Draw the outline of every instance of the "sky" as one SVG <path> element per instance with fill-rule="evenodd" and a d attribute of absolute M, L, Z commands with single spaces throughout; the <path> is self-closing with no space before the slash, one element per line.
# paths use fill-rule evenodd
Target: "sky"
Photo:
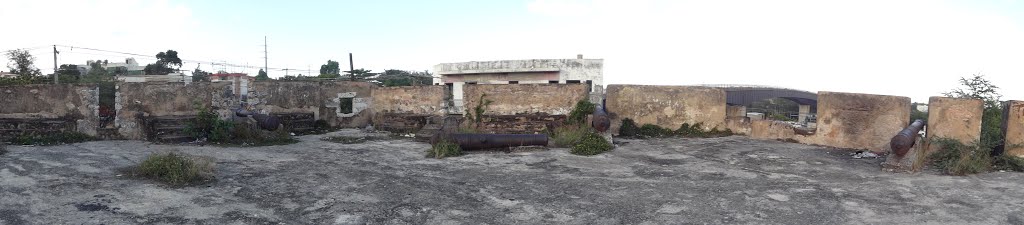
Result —
<path fill-rule="evenodd" d="M 958 78 L 980 73 L 1000 87 L 1004 100 L 1024 98 L 1024 0 L 946 0 L 765 1 L 755 0 L 715 1 L 653 0 L 558 0 L 316 1 L 142 0 L 104 1 L 4 0 L 0 2 L 0 18 L 6 19 L 0 41 L 0 51 L 22 48 L 36 56 L 36 65 L 46 73 L 53 72 L 53 45 L 58 45 L 58 64 L 82 64 L 91 59 L 120 61 L 132 56 L 143 64 L 153 62 L 155 53 L 173 49 L 187 62 L 181 69 L 254 73 L 264 65 L 264 36 L 270 77 L 315 73 L 328 60 L 340 61 L 343 70 L 348 70 L 348 53 L 354 54 L 354 67 L 381 71 L 385 69 L 430 70 L 438 63 L 515 59 L 575 58 L 577 54 L 604 60 L 605 84 L 655 84 L 659 85 L 746 84 L 775 86 L 812 91 L 831 91 L 906 96 L 919 103 L 958 86 Z M 215 61 L 233 66 L 214 65 Z"/>

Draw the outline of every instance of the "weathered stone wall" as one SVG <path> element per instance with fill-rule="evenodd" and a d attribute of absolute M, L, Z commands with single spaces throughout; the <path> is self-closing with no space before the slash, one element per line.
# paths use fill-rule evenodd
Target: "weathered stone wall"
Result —
<path fill-rule="evenodd" d="M 377 129 L 407 132 L 416 131 L 424 125 L 431 116 L 442 116 L 446 114 L 446 95 L 447 90 L 445 86 L 432 85 L 434 86 L 415 86 L 393 87 L 383 87 L 374 89 L 372 96 L 372 102 L 371 109 L 373 113 L 373 118 L 372 122 Z"/>
<path fill-rule="evenodd" d="M 99 89 L 95 84 L 77 85 L 63 84 L 59 85 L 43 84 L 33 85 L 0 86 L 0 122 L 0 138 L 6 138 L 26 132 L 48 132 L 71 131 L 79 132 L 96 137 L 99 124 L 98 112 L 99 108 Z"/>
<path fill-rule="evenodd" d="M 493 102 L 487 106 L 482 119 L 481 132 L 498 133 L 532 133 L 541 131 L 545 126 L 564 121 L 566 116 L 575 106 L 577 102 L 588 99 L 588 85 L 584 84 L 509 84 L 503 85 L 477 84 L 464 86 L 464 105 L 466 110 L 471 111 L 479 104 L 481 97 L 486 94 L 485 99 Z M 466 120 L 465 124 L 473 121 Z"/>
<path fill-rule="evenodd" d="M 587 99 L 587 84 L 507 84 L 503 85 L 477 84 L 475 85 L 465 85 L 464 90 L 464 105 L 467 110 L 471 110 L 478 105 L 482 95 L 487 94 L 484 98 L 493 102 L 486 109 L 484 115 L 508 115 L 529 114 L 568 115 L 578 101 Z"/>
<path fill-rule="evenodd" d="M 790 139 L 795 137 L 795 132 L 792 125 L 781 121 L 761 120 L 755 120 L 751 122 L 751 127 L 750 136 L 751 138 L 767 140 Z"/>
<path fill-rule="evenodd" d="M 738 105 L 728 105 L 726 109 L 727 111 L 726 117 L 746 117 L 746 106 Z"/>
<path fill-rule="evenodd" d="M 671 129 L 677 129 L 684 123 L 693 124 L 702 123 L 705 129 L 718 128 L 725 128 L 726 108 L 726 96 L 724 90 L 707 87 L 636 85 L 608 85 L 606 99 L 607 109 L 612 116 L 612 132 L 617 134 L 622 119 L 627 118 L 633 119 L 639 125 L 652 124 Z"/>
<path fill-rule="evenodd" d="M 927 140 L 933 140 L 937 138 L 950 138 L 961 142 L 967 144 L 980 140 L 980 136 L 984 103 L 981 99 L 969 99 L 938 97 L 930 97 L 929 104 L 926 136 Z M 927 152 L 935 152 L 939 146 L 931 146 Z"/>
<path fill-rule="evenodd" d="M 1004 121 L 1005 145 L 1005 154 L 1020 157 L 1024 157 L 1024 101 L 1007 101 L 1004 105 Z"/>
<path fill-rule="evenodd" d="M 370 109 L 372 92 L 375 85 L 370 83 L 362 82 L 336 81 L 263 81 L 250 84 L 247 100 L 249 106 L 256 112 L 268 114 L 291 114 L 312 113 L 316 120 L 324 120 L 332 126 L 341 127 L 363 127 L 369 124 L 372 112 Z M 352 98 L 352 109 L 350 113 L 343 112 L 341 104 L 341 98 Z"/>
<path fill-rule="evenodd" d="M 888 152 L 890 139 L 909 124 L 910 110 L 911 101 L 908 97 L 834 92 L 818 92 L 818 110 L 817 129 L 814 135 L 806 136 L 796 136 L 796 140 L 802 143 L 823 145 L 841 148 L 865 149 L 877 152 Z"/>
<path fill-rule="evenodd" d="M 193 116 L 197 114 L 196 105 L 206 107 L 218 113 L 223 118 L 230 118 L 231 110 L 239 105 L 238 97 L 232 94 L 230 83 L 224 82 L 201 82 L 188 84 L 178 83 L 118 83 L 115 101 L 115 109 L 117 113 L 115 124 L 118 129 L 118 133 L 125 139 L 146 139 L 145 118 L 168 117 Z"/>
<path fill-rule="evenodd" d="M 747 117 L 730 117 L 726 119 L 725 128 L 730 129 L 734 134 L 747 135 L 751 134 L 752 124 L 751 119 Z"/>

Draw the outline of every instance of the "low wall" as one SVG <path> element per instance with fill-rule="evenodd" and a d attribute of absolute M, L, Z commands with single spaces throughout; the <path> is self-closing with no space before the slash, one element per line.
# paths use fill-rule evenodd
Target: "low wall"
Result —
<path fill-rule="evenodd" d="M 372 102 L 371 109 L 373 113 L 372 122 L 377 129 L 408 132 L 420 129 L 427 121 L 430 117 L 445 116 L 447 90 L 445 86 L 435 86 L 414 86 L 392 87 L 383 87 L 374 89 L 372 95 Z"/>
<path fill-rule="evenodd" d="M 938 97 L 929 98 L 926 140 L 933 140 L 937 138 L 950 138 L 966 144 L 969 144 L 980 140 L 984 102 L 979 99 L 969 99 Z M 931 146 L 927 149 L 930 153 L 936 151 L 939 146 Z"/>
<path fill-rule="evenodd" d="M 746 117 L 730 117 L 726 119 L 725 128 L 730 129 L 734 134 L 747 135 L 751 134 L 752 128 L 752 122 L 750 118 Z"/>
<path fill-rule="evenodd" d="M 908 97 L 835 92 L 818 92 L 818 108 L 817 129 L 814 135 L 806 136 L 797 135 L 795 139 L 802 143 L 823 145 L 841 148 L 865 149 L 877 152 L 888 152 L 890 139 L 909 124 L 911 102 Z"/>
<path fill-rule="evenodd" d="M 99 88 L 93 84 L 76 85 L 68 84 L 53 85 L 49 84 L 0 86 L 0 139 L 5 139 L 25 133 L 43 133 L 67 131 L 79 132 L 96 137 L 99 124 Z"/>
<path fill-rule="evenodd" d="M 181 83 L 118 83 L 115 98 L 115 109 L 117 113 L 114 121 L 119 133 L 123 138 L 140 140 L 146 138 L 146 129 L 145 125 L 147 118 L 159 118 L 163 117 L 170 118 L 195 116 L 198 112 L 195 107 L 200 106 L 216 111 L 223 118 L 230 118 L 231 110 L 239 105 L 237 98 L 231 91 L 230 83 L 224 82 L 199 82 L 186 85 Z"/>
<path fill-rule="evenodd" d="M 587 84 L 476 84 L 474 85 L 464 85 L 463 90 L 464 108 L 470 111 L 479 104 L 482 95 L 486 94 L 485 99 L 493 102 L 487 106 L 484 115 L 509 115 L 530 114 L 567 115 L 575 106 L 578 101 L 588 99 Z"/>
<path fill-rule="evenodd" d="M 705 87 L 681 86 L 626 85 L 625 85 L 608 85 L 606 99 L 607 109 L 612 116 L 612 132 L 617 134 L 622 119 L 629 118 L 633 120 L 639 125 L 652 124 L 675 130 L 685 123 L 691 124 L 702 123 L 705 129 L 717 128 L 721 129 L 725 128 L 726 111 L 726 93 L 720 89 Z"/>
<path fill-rule="evenodd" d="M 487 95 L 483 98 L 493 102 L 486 107 L 480 128 L 481 132 L 498 133 L 533 133 L 542 131 L 548 125 L 564 122 L 566 117 L 579 101 L 588 99 L 588 85 L 584 84 L 503 84 L 499 85 L 483 84 L 465 85 L 463 89 L 465 110 L 472 111 L 479 103 L 482 96 Z M 466 119 L 466 123 L 472 122 Z"/>
<path fill-rule="evenodd" d="M 1024 157 L 1024 101 L 1008 101 L 1003 105 L 1004 111 L 1004 119 L 1005 147 L 1005 154 L 1021 157 Z"/>
<path fill-rule="evenodd" d="M 370 121 L 372 113 L 369 109 L 371 104 L 371 95 L 375 85 L 366 82 L 332 81 L 259 81 L 250 85 L 247 98 L 248 105 L 255 111 L 268 114 L 313 114 L 314 120 L 325 120 L 330 126 L 357 128 L 365 127 Z M 351 100 L 351 104 L 348 104 L 347 99 Z"/>
<path fill-rule="evenodd" d="M 755 120 L 751 122 L 751 128 L 749 137 L 756 139 L 768 140 L 789 139 L 795 138 L 796 135 L 792 125 L 784 122 L 765 120 Z"/>

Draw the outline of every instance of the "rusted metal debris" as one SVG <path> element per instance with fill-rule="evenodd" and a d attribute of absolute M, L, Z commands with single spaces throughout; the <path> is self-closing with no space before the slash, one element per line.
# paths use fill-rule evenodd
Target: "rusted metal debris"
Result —
<path fill-rule="evenodd" d="M 925 122 L 921 119 L 916 120 L 892 138 L 890 142 L 890 146 L 893 153 L 900 157 L 902 157 L 909 152 L 910 149 L 915 145 L 918 134 L 923 127 L 925 126 Z"/>
<path fill-rule="evenodd" d="M 526 146 L 546 146 L 548 143 L 548 136 L 543 134 L 449 134 L 448 138 L 460 146 L 464 150 L 493 149 Z"/>

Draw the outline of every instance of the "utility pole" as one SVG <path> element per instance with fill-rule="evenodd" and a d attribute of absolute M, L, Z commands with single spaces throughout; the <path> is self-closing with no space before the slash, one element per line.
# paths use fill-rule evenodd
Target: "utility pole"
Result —
<path fill-rule="evenodd" d="M 267 39 L 265 35 L 265 40 L 263 47 L 264 45 L 264 60 L 265 58 L 264 73 L 265 71 L 268 75 L 269 78 L 268 60 L 267 54 Z"/>
<path fill-rule="evenodd" d="M 352 53 L 349 53 L 350 71 L 349 71 L 351 76 L 351 80 L 354 81 L 355 81 L 355 74 L 353 61 L 353 57 Z"/>
<path fill-rule="evenodd" d="M 55 45 L 53 45 L 53 49 L 54 65 L 54 70 L 53 74 L 54 84 L 59 84 L 58 64 L 57 59 L 57 54 L 59 53 L 57 50 Z"/>

